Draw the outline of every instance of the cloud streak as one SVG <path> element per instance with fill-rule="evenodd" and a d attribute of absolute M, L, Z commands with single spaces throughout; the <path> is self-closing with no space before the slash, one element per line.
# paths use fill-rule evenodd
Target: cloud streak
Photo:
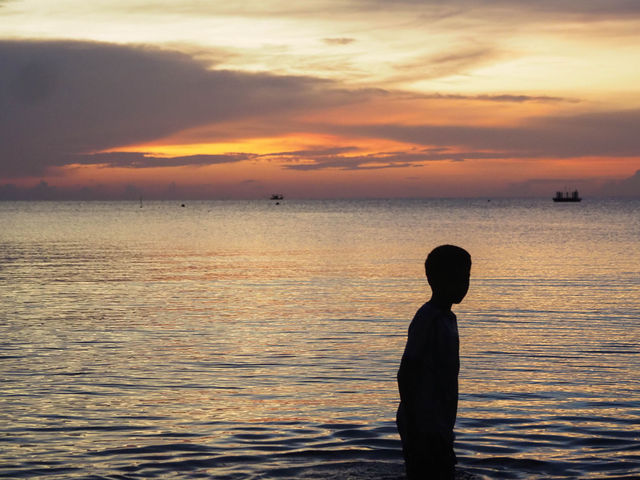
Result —
<path fill-rule="evenodd" d="M 133 169 L 185 166 L 201 166 L 240 162 L 257 158 L 257 155 L 249 153 L 231 153 L 219 155 L 210 155 L 202 154 L 185 156 L 165 157 L 160 157 L 145 153 L 135 152 L 108 152 L 89 155 L 76 155 L 68 158 L 68 164 L 95 165 L 114 168 L 135 168 Z"/>
<path fill-rule="evenodd" d="M 495 94 L 492 95 L 488 94 L 473 95 L 453 94 L 444 94 L 437 93 L 433 94 L 416 95 L 416 98 L 442 100 L 481 101 L 507 103 L 524 103 L 528 102 L 547 103 L 578 103 L 582 100 L 576 98 L 539 95 L 535 95 Z"/>
<path fill-rule="evenodd" d="M 640 129 L 640 110 L 618 111 L 591 113 L 569 116 L 554 116 L 535 118 L 516 126 L 421 125 L 378 124 L 374 125 L 357 125 L 340 127 L 351 134 L 373 138 L 381 138 L 420 145 L 455 147 L 478 152 L 493 152 L 497 155 L 513 158 L 566 158 L 592 156 L 613 157 L 640 157 L 640 137 L 637 133 Z M 337 131 L 331 126 L 323 126 L 327 131 Z"/>
<path fill-rule="evenodd" d="M 635 0 L 540 0 L 533 2 L 526 0 L 485 0 L 481 2 L 474 0 L 449 0 L 445 3 L 440 0 L 396 0 L 391 4 L 382 0 L 322 0 L 298 4 L 282 0 L 261 1 L 255 0 L 246 0 L 241 3 L 227 2 L 190 2 L 175 4 L 150 0 L 130 0 L 125 2 L 110 2 L 102 7 L 105 12 L 124 10 L 131 14 L 147 14 L 148 10 L 159 10 L 173 16 L 189 16 L 194 15 L 268 17 L 272 16 L 298 18 L 307 16 L 311 14 L 335 18 L 341 14 L 345 15 L 371 12 L 387 15 L 400 12 L 412 12 L 431 13 L 436 18 L 442 18 L 454 14 L 480 15 L 484 13 L 509 12 L 517 11 L 529 13 L 526 19 L 537 16 L 575 15 L 581 17 L 590 16 L 596 18 L 627 17 L 631 15 L 640 15 L 640 7 Z"/>
<path fill-rule="evenodd" d="M 435 18 L 442 18 L 445 11 L 450 15 L 483 16 L 508 15 L 512 18 L 523 22 L 534 21 L 542 17 L 549 17 L 556 20 L 558 15 L 563 15 L 567 18 L 591 19 L 597 21 L 604 19 L 629 19 L 629 17 L 640 17 L 640 5 L 635 0 L 581 0 L 577 2 L 573 0 L 541 0 L 534 2 L 526 0 L 485 0 L 479 4 L 476 0 L 451 0 L 444 2 L 437 0 L 399 0 L 394 3 L 394 8 L 427 13 L 431 12 Z M 381 6 L 381 0 L 357 0 L 349 5 L 353 8 L 363 11 L 370 11 Z"/>
<path fill-rule="evenodd" d="M 343 45 L 347 45 L 356 41 L 354 38 L 340 37 L 336 37 L 338 38 L 324 38 L 323 40 L 327 45 L 331 45 L 333 46 L 337 45 L 339 46 Z"/>
<path fill-rule="evenodd" d="M 494 61 L 501 55 L 497 49 L 490 47 L 475 47 L 461 48 L 456 50 L 437 54 L 422 55 L 405 62 L 395 64 L 393 70 L 395 74 L 389 76 L 387 81 L 393 83 L 399 83 L 428 80 L 463 74 L 475 68 Z"/>
<path fill-rule="evenodd" d="M 494 153 L 465 151 L 461 152 L 452 151 L 446 148 L 416 148 L 405 151 L 380 152 L 357 155 L 358 147 L 338 147 L 330 149 L 322 149 L 274 153 L 260 157 L 273 159 L 283 163 L 283 167 L 288 170 L 309 171 L 328 169 L 347 170 L 374 170 L 381 169 L 420 166 L 427 162 L 442 161 L 462 161 L 472 159 L 488 159 L 505 158 L 504 154 Z"/>

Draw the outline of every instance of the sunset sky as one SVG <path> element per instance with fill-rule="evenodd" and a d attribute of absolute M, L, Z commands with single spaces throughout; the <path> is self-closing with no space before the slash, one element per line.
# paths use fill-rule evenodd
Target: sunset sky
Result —
<path fill-rule="evenodd" d="M 278 192 L 290 198 L 550 196 L 557 190 L 579 188 L 583 196 L 640 195 L 640 0 L 398 0 L 223 1 L 99 0 L 0 0 L 0 199 L 27 198 L 113 199 L 126 198 L 263 198 Z"/>

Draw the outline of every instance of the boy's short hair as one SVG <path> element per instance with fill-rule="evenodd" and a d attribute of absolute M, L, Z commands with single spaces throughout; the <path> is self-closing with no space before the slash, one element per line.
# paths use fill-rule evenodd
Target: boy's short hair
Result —
<path fill-rule="evenodd" d="M 426 258 L 425 265 L 425 272 L 430 284 L 434 280 L 440 279 L 448 275 L 452 270 L 456 270 L 462 268 L 471 268 L 471 256 L 466 250 L 460 247 L 452 245 L 442 245 L 433 249 Z"/>

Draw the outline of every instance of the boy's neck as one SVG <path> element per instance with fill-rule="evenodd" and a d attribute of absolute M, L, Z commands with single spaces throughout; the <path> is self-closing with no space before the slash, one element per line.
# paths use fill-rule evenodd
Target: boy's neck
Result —
<path fill-rule="evenodd" d="M 428 303 L 429 303 L 437 307 L 446 312 L 451 312 L 452 302 L 439 296 L 435 294 L 432 294 L 431 298 Z"/>

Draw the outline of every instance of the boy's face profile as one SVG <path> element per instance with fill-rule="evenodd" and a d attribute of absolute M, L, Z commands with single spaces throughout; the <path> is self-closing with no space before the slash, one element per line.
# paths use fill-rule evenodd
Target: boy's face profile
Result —
<path fill-rule="evenodd" d="M 454 304 L 460 304 L 468 292 L 470 280 L 470 271 L 471 265 L 468 266 L 457 266 L 457 268 L 452 268 L 448 271 L 434 277 L 429 278 L 429 283 L 434 294 L 443 299 Z"/>
<path fill-rule="evenodd" d="M 459 304 L 463 300 L 467 293 L 469 288 L 470 276 L 470 266 L 468 267 L 462 267 L 454 271 L 452 277 L 451 284 L 451 300 L 453 304 Z"/>

